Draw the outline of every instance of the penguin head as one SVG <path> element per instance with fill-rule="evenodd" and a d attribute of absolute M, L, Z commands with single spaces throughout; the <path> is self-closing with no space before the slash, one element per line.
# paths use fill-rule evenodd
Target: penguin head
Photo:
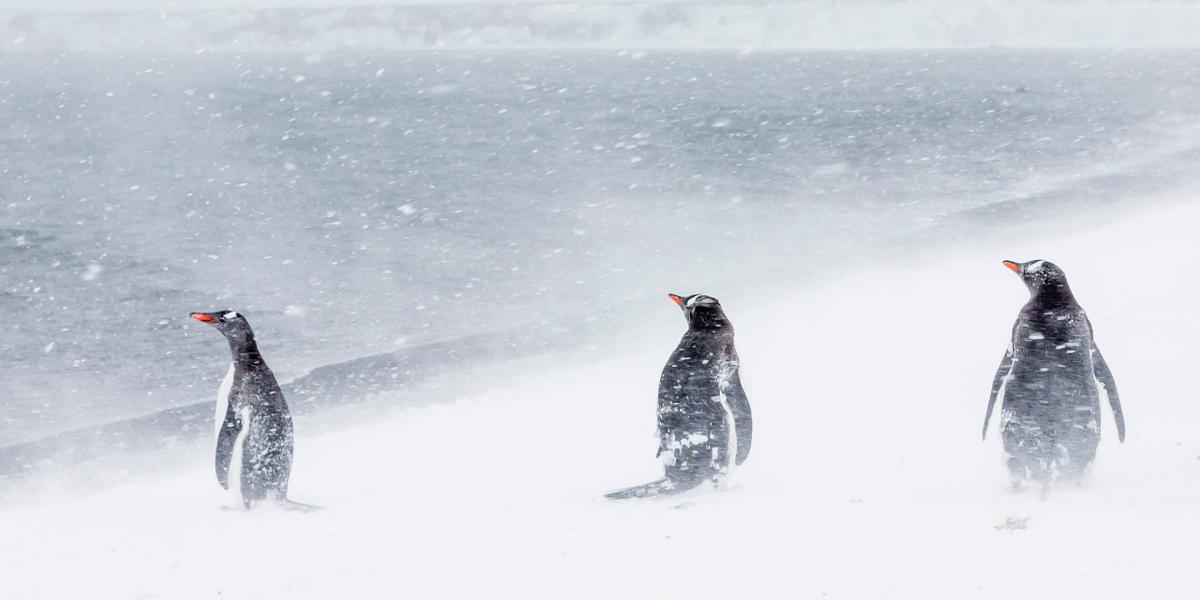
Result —
<path fill-rule="evenodd" d="M 211 312 L 196 312 L 190 313 L 190 318 L 210 324 L 232 341 L 250 339 L 253 334 L 245 316 L 233 310 Z"/>
<path fill-rule="evenodd" d="M 732 327 L 719 302 L 716 298 L 702 294 L 694 294 L 687 297 L 672 293 L 667 296 L 681 308 L 689 325 L 689 329 L 731 329 Z"/>
<path fill-rule="evenodd" d="M 1003 261 L 1004 266 L 1018 274 L 1032 294 L 1036 295 L 1040 293 L 1049 291 L 1070 293 L 1065 274 L 1057 265 L 1048 261 L 1039 259 L 1023 263 L 1007 260 Z"/>

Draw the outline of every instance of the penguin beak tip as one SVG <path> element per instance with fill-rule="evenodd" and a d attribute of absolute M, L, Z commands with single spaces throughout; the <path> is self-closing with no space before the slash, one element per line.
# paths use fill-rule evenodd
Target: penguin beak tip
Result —
<path fill-rule="evenodd" d="M 667 297 L 680 306 L 684 306 L 684 302 L 682 297 L 678 295 L 673 293 L 669 293 Z"/>
<path fill-rule="evenodd" d="M 1001 262 L 1005 267 L 1014 272 L 1020 274 L 1021 270 L 1021 265 L 1013 261 L 1005 260 Z"/>
<path fill-rule="evenodd" d="M 204 322 L 211 322 L 216 320 L 212 317 L 204 313 L 191 313 L 190 316 L 193 319 Z"/>

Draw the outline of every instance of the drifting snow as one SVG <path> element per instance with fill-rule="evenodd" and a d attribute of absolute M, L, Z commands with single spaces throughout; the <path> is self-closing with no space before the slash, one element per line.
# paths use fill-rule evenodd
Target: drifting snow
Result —
<path fill-rule="evenodd" d="M 648 597 L 1013 598 L 1035 589 L 1040 597 L 1183 597 L 1180 574 L 1189 572 L 1200 518 L 1193 352 L 1200 325 L 1187 305 L 1198 289 L 1190 268 L 1200 257 L 1192 235 L 1200 207 L 1176 206 L 1079 235 L 1037 235 L 973 240 L 971 247 L 901 255 L 872 269 L 849 269 L 819 287 L 789 290 L 702 290 L 720 297 L 737 326 L 744 375 L 755 412 L 755 449 L 726 491 L 704 491 L 664 500 L 609 503 L 601 492 L 655 478 L 654 394 L 658 373 L 684 325 L 665 298 L 659 320 L 631 328 L 625 344 L 526 361 L 477 378 L 499 377 L 505 384 L 443 404 L 397 412 L 370 424 L 321 433 L 330 413 L 299 419 L 292 497 L 327 507 L 319 513 L 220 511 L 226 498 L 214 481 L 208 448 L 197 445 L 171 473 L 101 492 L 59 497 L 51 480 L 12 496 L 0 517 L 5 597 L 327 598 L 336 597 Z M 1130 411 L 1130 438 L 1119 446 L 1107 411 L 1097 464 L 1086 486 L 1053 490 L 1047 498 L 1009 493 L 998 440 L 977 441 L 990 378 L 1027 291 L 998 261 L 1001 256 L 1050 258 L 1062 266 L 1095 325 Z"/>

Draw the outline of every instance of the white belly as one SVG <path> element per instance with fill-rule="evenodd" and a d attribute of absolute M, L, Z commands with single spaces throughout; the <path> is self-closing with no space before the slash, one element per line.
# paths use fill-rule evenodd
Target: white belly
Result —
<path fill-rule="evenodd" d="M 235 373 L 235 364 L 231 363 L 230 367 L 221 384 L 218 393 L 215 411 L 214 430 L 214 437 L 218 436 L 224 421 L 229 405 Z"/>
<path fill-rule="evenodd" d="M 241 426 L 233 446 L 228 475 L 229 481 L 229 489 L 240 504 L 243 498 L 242 491 L 242 477 L 245 443 L 250 431 L 252 414 L 250 406 L 245 406 L 240 410 Z"/>
<path fill-rule="evenodd" d="M 727 435 L 726 462 L 726 476 L 732 474 L 736 463 L 738 440 L 735 417 L 725 392 L 725 387 L 723 384 L 718 399 L 724 413 L 724 419 L 728 434 Z"/>

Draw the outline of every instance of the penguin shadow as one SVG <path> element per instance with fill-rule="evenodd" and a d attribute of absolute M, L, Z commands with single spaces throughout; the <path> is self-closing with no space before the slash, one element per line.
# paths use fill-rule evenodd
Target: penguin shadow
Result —
<path fill-rule="evenodd" d="M 281 511 L 288 512 L 309 513 L 323 511 L 326 507 L 297 502 L 290 500 L 283 500 L 283 501 L 255 504 L 249 507 L 235 504 L 227 504 L 223 505 L 218 509 L 222 512 L 246 512 Z"/>

